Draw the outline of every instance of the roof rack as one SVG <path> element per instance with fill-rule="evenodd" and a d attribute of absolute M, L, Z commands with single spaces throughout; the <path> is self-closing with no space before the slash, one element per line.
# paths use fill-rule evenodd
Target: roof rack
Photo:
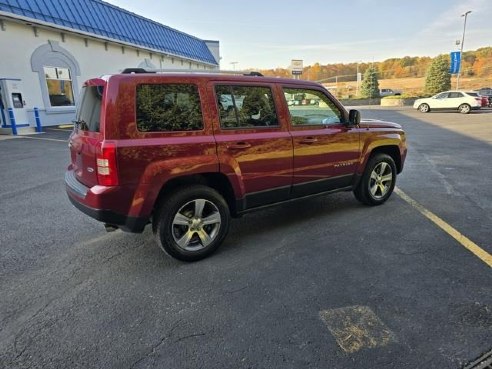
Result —
<path fill-rule="evenodd" d="M 132 74 L 155 73 L 183 73 L 190 74 L 188 73 L 197 74 L 209 73 L 216 74 L 227 74 L 248 76 L 252 76 L 263 77 L 262 73 L 255 71 L 237 71 L 209 69 L 200 70 L 178 69 L 155 69 L 133 68 L 126 68 L 120 73 L 125 74 Z"/>

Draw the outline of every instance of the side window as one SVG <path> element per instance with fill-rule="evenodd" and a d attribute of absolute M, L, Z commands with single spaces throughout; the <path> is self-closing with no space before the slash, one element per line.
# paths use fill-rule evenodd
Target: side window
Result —
<path fill-rule="evenodd" d="M 449 93 L 445 92 L 446 93 L 442 93 L 435 96 L 435 98 L 439 99 L 443 99 L 448 97 Z"/>
<path fill-rule="evenodd" d="M 180 84 L 145 84 L 137 86 L 136 97 L 136 114 L 137 130 L 144 132 L 179 131 L 186 131 L 199 130 L 203 129 L 203 122 L 198 91 L 196 85 Z"/>
<path fill-rule="evenodd" d="M 219 109 L 221 128 L 243 128 L 254 127 L 279 126 L 271 89 L 267 87 L 249 86 L 217 85 L 215 88 L 217 104 Z"/>
<path fill-rule="evenodd" d="M 463 97 L 463 94 L 459 92 L 451 92 L 448 97 L 451 98 L 459 98 Z"/>
<path fill-rule="evenodd" d="M 284 88 L 284 93 L 291 117 L 291 121 L 292 125 L 322 125 L 342 123 L 343 117 L 342 113 L 334 103 L 324 94 L 320 91 L 315 90 L 303 89 Z"/>

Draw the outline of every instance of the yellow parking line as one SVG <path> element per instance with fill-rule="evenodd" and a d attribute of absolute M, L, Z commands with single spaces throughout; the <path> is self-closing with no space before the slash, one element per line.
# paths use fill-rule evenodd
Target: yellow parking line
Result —
<path fill-rule="evenodd" d="M 463 246 L 484 262 L 490 267 L 492 268 L 492 255 L 490 254 L 454 228 L 439 217 L 424 207 L 416 201 L 411 198 L 401 190 L 395 187 L 395 193 L 397 194 L 405 201 L 449 235 L 457 241 Z"/>

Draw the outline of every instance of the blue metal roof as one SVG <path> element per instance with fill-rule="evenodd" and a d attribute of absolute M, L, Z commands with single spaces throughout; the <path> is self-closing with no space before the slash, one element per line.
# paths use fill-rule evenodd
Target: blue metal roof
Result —
<path fill-rule="evenodd" d="M 0 0 L 0 11 L 6 12 L 44 22 L 108 38 L 167 53 L 217 65 L 217 62 L 206 45 L 205 41 L 156 22 L 100 0 Z"/>

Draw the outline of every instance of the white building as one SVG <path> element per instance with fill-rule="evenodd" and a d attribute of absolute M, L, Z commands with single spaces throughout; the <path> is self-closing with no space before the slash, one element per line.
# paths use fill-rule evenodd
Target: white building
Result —
<path fill-rule="evenodd" d="M 86 79 L 121 72 L 124 68 L 177 69 L 219 69 L 219 42 L 202 40 L 99 0 L 0 0 L 0 119 L 3 133 L 11 133 L 11 116 L 13 115 L 18 127 L 35 127 L 34 108 L 38 111 L 42 126 L 69 123 L 74 118 L 75 108 L 80 87 Z"/>

